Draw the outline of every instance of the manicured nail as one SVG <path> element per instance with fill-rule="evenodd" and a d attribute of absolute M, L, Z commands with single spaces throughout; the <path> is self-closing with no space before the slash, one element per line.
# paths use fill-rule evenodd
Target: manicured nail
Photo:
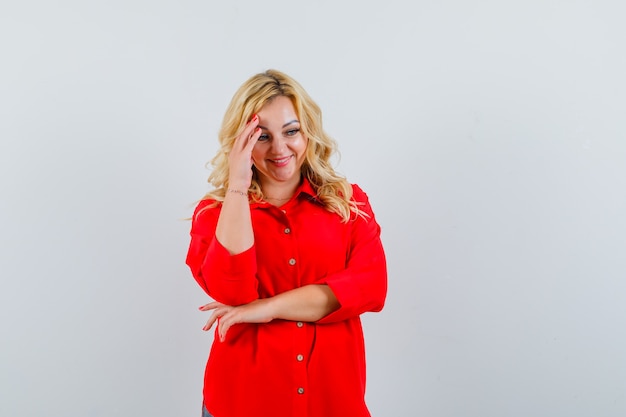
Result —
<path fill-rule="evenodd" d="M 254 114 L 251 119 L 250 121 L 252 122 L 256 120 L 257 119 L 257 115 L 255 114 Z"/>

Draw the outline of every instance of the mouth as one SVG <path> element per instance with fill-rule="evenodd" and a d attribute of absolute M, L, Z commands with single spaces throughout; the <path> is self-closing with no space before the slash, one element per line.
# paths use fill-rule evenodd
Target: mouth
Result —
<path fill-rule="evenodd" d="M 292 155 L 289 156 L 277 159 L 268 159 L 268 161 L 277 166 L 280 167 L 287 165 L 290 161 L 292 157 Z"/>

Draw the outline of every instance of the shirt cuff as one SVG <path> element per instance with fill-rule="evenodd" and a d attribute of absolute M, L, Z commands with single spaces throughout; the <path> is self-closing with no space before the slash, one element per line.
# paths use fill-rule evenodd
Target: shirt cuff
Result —
<path fill-rule="evenodd" d="M 230 281 L 237 281 L 255 276 L 256 272 L 256 255 L 254 246 L 241 253 L 232 255 L 215 237 L 210 244 L 205 258 L 207 263 L 213 266 L 213 268 L 223 280 Z"/>

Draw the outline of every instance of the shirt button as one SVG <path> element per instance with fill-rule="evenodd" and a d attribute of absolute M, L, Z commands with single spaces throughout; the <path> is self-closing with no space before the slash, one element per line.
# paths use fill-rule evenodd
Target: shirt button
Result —
<path fill-rule="evenodd" d="M 296 264 L 296 260 L 293 258 L 292 257 L 289 261 L 289 265 L 293 266 L 294 265 Z"/>
<path fill-rule="evenodd" d="M 303 361 L 304 357 L 302 354 L 298 354 L 296 358 L 299 362 Z"/>
<path fill-rule="evenodd" d="M 302 328 L 304 324 L 302 323 L 304 322 L 299 321 L 295 324 L 297 324 L 297 327 Z"/>
<path fill-rule="evenodd" d="M 291 232 L 290 228 L 285 228 L 284 231 L 285 234 L 289 234 Z"/>
<path fill-rule="evenodd" d="M 300 389 L 299 387 L 297 391 L 298 393 L 299 394 L 303 394 L 304 392 L 304 388 L 300 387 Z"/>

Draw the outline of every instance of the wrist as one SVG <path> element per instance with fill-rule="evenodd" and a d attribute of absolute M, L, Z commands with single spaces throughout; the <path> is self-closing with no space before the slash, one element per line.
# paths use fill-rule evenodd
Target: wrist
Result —
<path fill-rule="evenodd" d="M 229 188 L 226 190 L 226 194 L 233 193 L 244 197 L 248 197 L 247 189 L 246 192 L 236 188 Z"/>
<path fill-rule="evenodd" d="M 265 305 L 266 310 L 267 314 L 272 320 L 277 319 L 281 317 L 280 312 L 280 296 L 275 296 L 267 298 L 261 300 Z"/>
<path fill-rule="evenodd" d="M 232 189 L 242 191 L 247 193 L 249 189 L 250 185 L 250 182 L 246 183 L 245 181 L 230 181 L 226 184 L 228 184 L 227 189 Z"/>

